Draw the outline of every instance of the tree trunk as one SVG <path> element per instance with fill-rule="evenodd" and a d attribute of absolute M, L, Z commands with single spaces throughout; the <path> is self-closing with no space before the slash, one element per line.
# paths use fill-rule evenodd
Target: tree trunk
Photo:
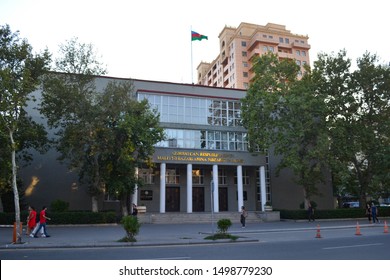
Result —
<path fill-rule="evenodd" d="M 16 237 L 16 243 L 21 243 L 22 241 L 22 229 L 20 226 L 20 214 L 19 195 L 17 185 L 16 175 L 17 173 L 16 158 L 15 143 L 13 137 L 13 133 L 11 129 L 10 132 L 9 132 L 12 150 L 12 185 L 14 196 L 15 212 L 16 232 L 17 236 Z"/>
<path fill-rule="evenodd" d="M 95 195 L 91 197 L 92 201 L 92 212 L 93 212 L 97 213 L 98 211 L 98 200 L 96 195 Z"/>
<path fill-rule="evenodd" d="M 4 212 L 4 208 L 1 195 L 0 196 L 0 213 L 3 213 Z"/>
<path fill-rule="evenodd" d="M 121 199 L 121 208 L 122 216 L 128 216 L 129 214 L 129 196 L 126 194 L 124 194 Z"/>

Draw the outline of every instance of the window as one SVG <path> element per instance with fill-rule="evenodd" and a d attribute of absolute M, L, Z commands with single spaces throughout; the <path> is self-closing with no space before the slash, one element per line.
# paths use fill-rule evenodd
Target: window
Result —
<path fill-rule="evenodd" d="M 192 172 L 192 183 L 195 185 L 203 185 L 204 183 L 204 173 L 203 169 L 193 169 Z"/>
<path fill-rule="evenodd" d="M 243 67 L 248 67 L 248 62 L 246 61 L 243 62 Z"/>
<path fill-rule="evenodd" d="M 247 52 L 246 51 L 242 51 L 242 55 L 243 57 L 247 57 Z"/>
<path fill-rule="evenodd" d="M 268 49 L 272 52 L 274 52 L 274 47 L 273 46 L 269 46 Z"/>
<path fill-rule="evenodd" d="M 179 183 L 179 178 L 180 176 L 176 169 L 167 169 L 166 172 L 166 184 L 173 184 L 178 185 Z"/>
<path fill-rule="evenodd" d="M 141 178 L 145 184 L 154 184 L 155 180 L 155 175 L 153 171 L 153 169 L 139 169 L 139 173 L 138 174 L 139 178 Z"/>
<path fill-rule="evenodd" d="M 300 60 L 296 60 L 296 64 L 300 66 L 301 65 L 301 61 Z"/>
<path fill-rule="evenodd" d="M 249 87 L 249 83 L 245 82 L 243 84 L 244 89 L 248 89 Z"/>
<path fill-rule="evenodd" d="M 284 43 L 284 38 L 280 37 L 279 36 L 279 41 L 280 43 Z"/>
<path fill-rule="evenodd" d="M 227 179 L 226 170 L 222 168 L 221 168 L 219 169 L 218 170 L 218 184 L 221 185 L 226 185 L 227 183 Z"/>
<path fill-rule="evenodd" d="M 296 50 L 296 55 L 299 56 L 301 55 L 300 50 Z"/>
<path fill-rule="evenodd" d="M 246 41 L 241 41 L 241 45 L 242 47 L 246 47 L 247 43 L 246 45 Z"/>
<path fill-rule="evenodd" d="M 177 144 L 176 148 L 208 149 L 215 150 L 245 151 L 249 150 L 248 149 L 248 144 L 247 140 L 246 133 L 241 132 L 223 131 L 188 130 L 172 129 L 165 129 L 164 132 L 168 139 L 175 139 Z M 233 112 L 228 115 L 226 119 L 220 120 L 226 123 L 233 123 L 238 121 Z M 156 144 L 156 146 L 161 147 L 170 147 L 169 140 L 165 140 Z M 240 123 L 236 123 L 237 125 Z"/>
<path fill-rule="evenodd" d="M 288 44 L 289 44 L 289 38 L 285 38 L 285 43 Z"/>
<path fill-rule="evenodd" d="M 248 77 L 248 72 L 243 72 L 243 77 Z"/>
<path fill-rule="evenodd" d="M 306 51 L 302 50 L 304 51 L 301 51 L 302 56 L 306 56 Z"/>
<path fill-rule="evenodd" d="M 248 170 L 244 168 L 242 169 L 243 185 L 250 185 L 250 176 L 249 178 Z M 238 182 L 237 171 L 235 171 L 234 178 L 234 183 L 236 186 Z"/>

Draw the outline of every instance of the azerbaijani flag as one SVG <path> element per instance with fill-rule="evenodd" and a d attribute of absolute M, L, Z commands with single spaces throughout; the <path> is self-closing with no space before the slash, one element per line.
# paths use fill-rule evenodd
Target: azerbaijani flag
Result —
<path fill-rule="evenodd" d="M 202 35 L 196 32 L 192 31 L 191 32 L 191 40 L 193 41 L 197 40 L 202 41 L 200 40 L 204 39 L 208 40 L 208 37 L 204 35 Z"/>

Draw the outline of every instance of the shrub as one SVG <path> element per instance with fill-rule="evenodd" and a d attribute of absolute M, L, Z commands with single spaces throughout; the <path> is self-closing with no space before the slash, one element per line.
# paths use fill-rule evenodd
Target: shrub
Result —
<path fill-rule="evenodd" d="M 219 232 L 219 233 L 224 234 L 226 234 L 229 228 L 231 227 L 232 223 L 230 219 L 220 219 L 217 223 L 218 228 Z"/>
<path fill-rule="evenodd" d="M 68 211 L 69 207 L 69 202 L 67 202 L 59 199 L 54 201 L 53 201 L 50 206 L 51 211 L 54 212 L 64 212 Z"/>
<path fill-rule="evenodd" d="M 135 236 L 139 233 L 140 225 L 140 224 L 137 217 L 135 216 L 124 216 L 121 221 L 121 223 L 122 223 L 127 235 L 122 241 L 131 242 L 136 242 L 136 240 Z"/>

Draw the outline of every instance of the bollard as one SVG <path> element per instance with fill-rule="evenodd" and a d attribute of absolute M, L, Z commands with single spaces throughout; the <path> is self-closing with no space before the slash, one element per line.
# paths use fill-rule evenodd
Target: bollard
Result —
<path fill-rule="evenodd" d="M 17 241 L 17 226 L 16 224 L 18 223 L 14 222 L 13 231 L 13 243 L 16 243 Z M 23 233 L 23 224 L 24 223 L 20 222 L 20 231 L 22 235 Z"/>

